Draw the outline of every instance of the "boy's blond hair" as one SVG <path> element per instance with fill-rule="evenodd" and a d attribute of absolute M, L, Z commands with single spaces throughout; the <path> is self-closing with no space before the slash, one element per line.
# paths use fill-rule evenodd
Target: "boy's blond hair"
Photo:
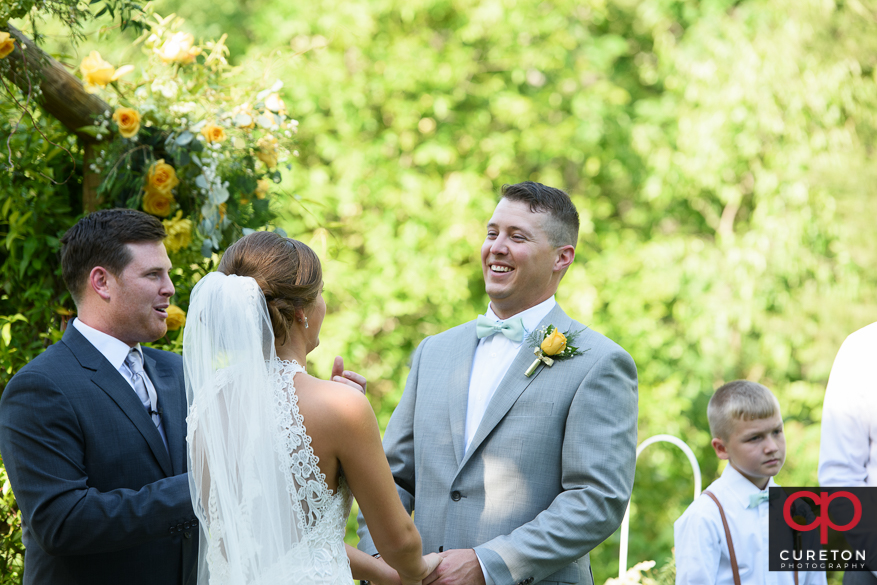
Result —
<path fill-rule="evenodd" d="M 709 402 L 707 412 L 710 429 L 712 436 L 726 441 L 733 431 L 733 422 L 740 420 L 752 421 L 769 418 L 780 413 L 780 406 L 776 398 L 769 389 L 760 384 L 746 380 L 737 380 L 725 384 L 716 391 Z"/>

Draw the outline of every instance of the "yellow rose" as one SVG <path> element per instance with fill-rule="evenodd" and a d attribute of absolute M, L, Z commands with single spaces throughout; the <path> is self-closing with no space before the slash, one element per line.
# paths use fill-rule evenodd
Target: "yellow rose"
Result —
<path fill-rule="evenodd" d="M 246 197 L 241 196 L 239 200 L 240 205 L 245 205 L 249 203 L 249 199 Z"/>
<path fill-rule="evenodd" d="M 204 136 L 208 143 L 217 142 L 221 142 L 226 139 L 226 135 L 222 127 L 211 123 L 206 125 L 202 128 L 201 133 Z"/>
<path fill-rule="evenodd" d="M 181 249 L 187 248 L 191 242 L 192 220 L 182 218 L 183 213 L 180 209 L 173 218 L 166 220 L 162 222 L 165 228 L 167 235 L 164 241 L 166 247 L 169 252 L 175 252 Z"/>
<path fill-rule="evenodd" d="M 278 161 L 277 146 L 278 142 L 277 139 L 270 135 L 266 135 L 257 141 L 257 146 L 259 149 L 256 155 L 268 168 L 272 168 L 276 167 Z"/>
<path fill-rule="evenodd" d="M 89 56 L 83 59 L 80 65 L 80 70 L 82 74 L 86 91 L 90 93 L 94 93 L 97 86 L 104 87 L 111 82 L 116 80 L 125 74 L 133 70 L 133 66 L 127 65 L 116 70 L 111 64 L 104 60 L 97 51 L 92 51 Z"/>
<path fill-rule="evenodd" d="M 176 175 L 174 167 L 164 162 L 164 159 L 158 159 L 150 168 L 147 175 L 147 189 L 149 189 L 169 195 L 172 189 L 178 185 L 179 181 Z"/>
<path fill-rule="evenodd" d="M 173 195 L 169 192 L 164 192 L 147 186 L 143 196 L 142 207 L 144 212 L 160 217 L 167 217 L 171 213 L 171 208 L 175 201 Z"/>
<path fill-rule="evenodd" d="M 175 331 L 186 325 L 186 313 L 178 307 L 174 305 L 168 305 L 166 323 L 168 331 Z"/>
<path fill-rule="evenodd" d="M 154 51 L 164 63 L 170 63 L 175 62 L 183 64 L 191 64 L 201 52 L 200 47 L 194 47 L 194 38 L 191 33 L 177 32 L 165 41 L 160 48 L 155 48 Z"/>
<path fill-rule="evenodd" d="M 15 39 L 11 37 L 10 33 L 6 32 L 0 32 L 0 59 L 7 57 L 11 53 L 12 53 L 15 47 Z"/>
<path fill-rule="evenodd" d="M 121 136 L 125 138 L 130 138 L 137 134 L 140 128 L 140 116 L 138 112 L 132 108 L 123 107 L 116 109 L 113 115 L 113 120 L 117 123 Z"/>
<path fill-rule="evenodd" d="M 545 338 L 541 344 L 540 347 L 544 354 L 548 356 L 553 356 L 563 352 L 566 347 L 566 337 L 556 328 Z"/>
<path fill-rule="evenodd" d="M 258 199 L 264 199 L 270 188 L 272 182 L 268 179 L 264 178 L 258 180 L 256 189 L 255 194 Z"/>

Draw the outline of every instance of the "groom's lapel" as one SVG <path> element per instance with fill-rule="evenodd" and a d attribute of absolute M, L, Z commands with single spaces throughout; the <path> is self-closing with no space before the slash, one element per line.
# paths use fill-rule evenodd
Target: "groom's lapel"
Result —
<path fill-rule="evenodd" d="M 463 458 L 465 445 L 465 426 L 468 402 L 469 385 L 473 359 L 478 340 L 476 333 L 475 320 L 460 326 L 458 335 L 451 339 L 452 345 L 449 349 L 447 362 L 450 366 L 449 393 L 448 397 L 450 425 L 452 434 L 456 460 L 459 465 Z"/>
<path fill-rule="evenodd" d="M 514 404 L 527 387 L 534 382 L 546 367 L 541 364 L 530 378 L 523 374 L 536 358 L 533 352 L 533 348 L 528 346 L 526 339 L 493 396 L 486 410 L 483 418 L 460 466 L 464 465 Z M 551 311 L 539 324 L 536 328 L 552 324 L 563 332 L 568 330 L 571 321 L 562 310 L 558 304 Z"/>

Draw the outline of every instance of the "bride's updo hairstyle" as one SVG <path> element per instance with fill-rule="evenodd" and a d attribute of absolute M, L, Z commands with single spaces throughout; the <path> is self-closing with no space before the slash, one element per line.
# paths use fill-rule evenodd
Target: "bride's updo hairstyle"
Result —
<path fill-rule="evenodd" d="M 312 249 L 300 241 L 283 237 L 273 232 L 255 232 L 241 238 L 225 251 L 217 270 L 225 274 L 252 277 L 259 285 L 265 297 L 275 336 L 280 344 L 285 343 L 288 333 L 294 322 L 296 309 L 305 309 L 315 301 L 322 287 L 322 271 L 319 259 Z"/>

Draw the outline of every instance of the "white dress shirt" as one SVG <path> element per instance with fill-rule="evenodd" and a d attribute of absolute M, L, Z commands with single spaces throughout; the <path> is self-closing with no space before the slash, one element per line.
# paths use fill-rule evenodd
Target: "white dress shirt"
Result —
<path fill-rule="evenodd" d="M 87 325 L 77 318 L 71 323 L 109 362 L 122 376 L 129 384 L 142 403 L 149 403 L 148 397 L 141 396 L 136 393 L 134 375 L 125 363 L 128 354 L 132 348 L 118 339 Z M 159 432 L 166 447 L 168 443 L 163 425 L 158 427 Z M 141 354 L 141 358 L 145 364 L 142 348 L 138 343 L 134 348 Z"/>
<path fill-rule="evenodd" d="M 877 485 L 877 322 L 852 334 L 844 341 L 834 361 L 824 399 L 821 429 L 821 438 L 818 477 L 821 486 L 852 487 Z"/>
<path fill-rule="evenodd" d="M 480 339 L 475 351 L 469 385 L 465 433 L 465 447 L 467 451 L 485 413 L 488 405 L 496 390 L 522 346 L 528 334 L 533 331 L 556 305 L 555 297 L 553 296 L 541 303 L 511 317 L 522 319 L 525 332 L 521 342 L 516 342 L 499 333 Z M 489 305 L 486 315 L 487 318 L 497 322 L 502 322 Z"/>
<path fill-rule="evenodd" d="M 521 318 L 524 326 L 524 339 L 520 342 L 515 342 L 499 333 L 480 339 L 475 351 L 469 385 L 465 433 L 465 447 L 467 451 L 486 411 L 488 405 L 496 390 L 518 353 L 528 334 L 533 331 L 556 305 L 555 297 L 553 296 L 539 304 L 513 316 Z M 485 585 L 495 585 L 480 558 L 478 558 L 485 580 Z M 499 319 L 489 306 L 485 316 L 498 322 L 503 321 Z"/>
<path fill-rule="evenodd" d="M 769 542 L 768 521 L 769 503 L 765 500 L 756 507 L 749 508 L 750 495 L 760 493 L 759 489 L 728 463 L 721 477 L 706 488 L 721 501 L 732 536 L 741 582 L 747 585 L 793 585 L 795 572 L 768 571 Z M 734 583 L 727 541 L 718 507 L 712 499 L 702 493 L 674 524 L 674 534 L 676 561 L 676 585 L 730 585 Z M 801 572 L 798 573 L 800 585 L 826 585 L 826 572 Z M 770 478 L 765 489 L 779 486 Z"/>

